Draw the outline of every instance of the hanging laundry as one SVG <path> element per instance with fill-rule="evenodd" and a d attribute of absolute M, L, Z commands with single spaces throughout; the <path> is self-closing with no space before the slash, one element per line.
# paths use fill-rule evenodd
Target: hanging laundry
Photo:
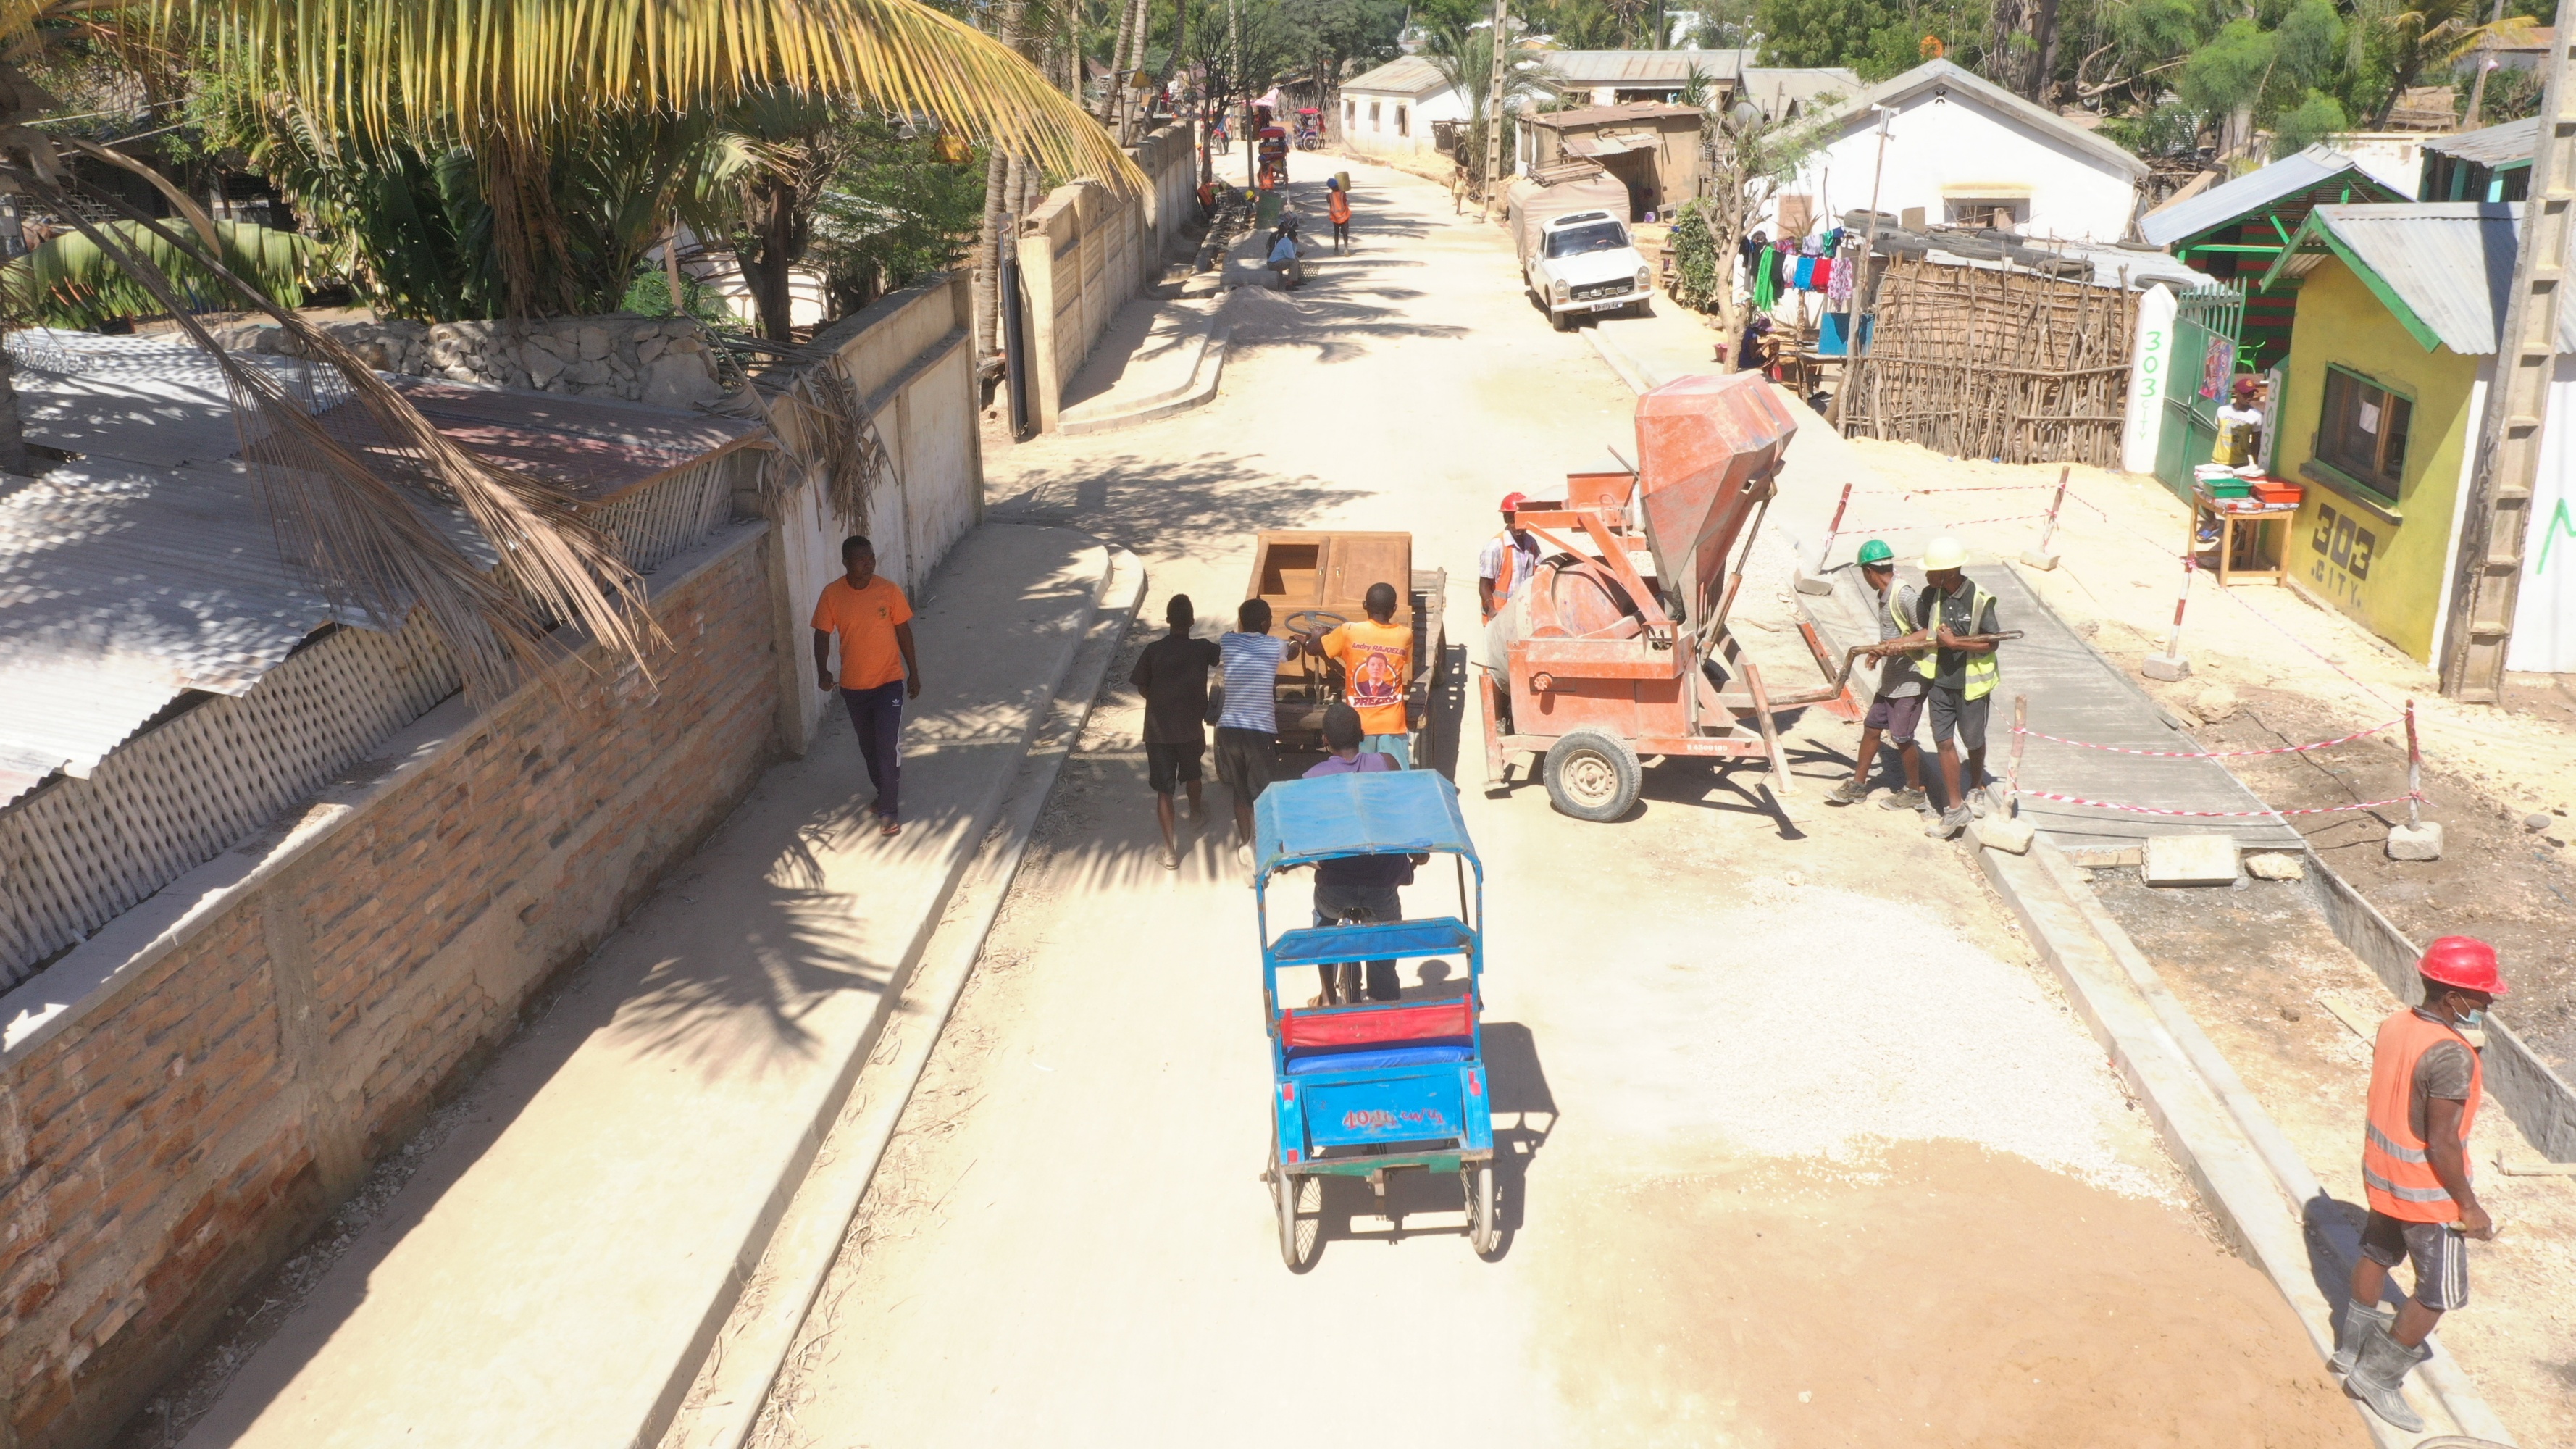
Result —
<path fill-rule="evenodd" d="M 1856 268 L 1858 264 L 1859 248 L 1855 246 L 1837 258 L 1832 268 L 1827 294 L 1830 301 L 1838 305 L 1847 304 L 1852 294 Z"/>
<path fill-rule="evenodd" d="M 1811 283 L 1815 261 L 1814 257 L 1802 255 L 1796 259 L 1792 276 L 1792 286 L 1801 291 L 1812 290 Z"/>
<path fill-rule="evenodd" d="M 1836 270 L 1835 259 L 1830 256 L 1820 256 L 1814 260 L 1812 272 L 1812 289 L 1831 295 L 1831 281 Z"/>
<path fill-rule="evenodd" d="M 1753 272 L 1753 303 L 1757 313 L 1768 313 L 1776 303 L 1778 296 L 1776 274 L 1777 256 L 1770 248 L 1765 247 Z"/>

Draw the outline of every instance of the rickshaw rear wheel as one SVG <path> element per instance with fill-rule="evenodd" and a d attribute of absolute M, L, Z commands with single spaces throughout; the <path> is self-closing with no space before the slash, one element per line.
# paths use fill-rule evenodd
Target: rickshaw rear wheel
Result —
<path fill-rule="evenodd" d="M 1499 1246 L 1500 1232 L 1496 1206 L 1493 1166 L 1490 1161 L 1477 1164 L 1471 1172 L 1462 1168 L 1461 1178 L 1467 1197 L 1471 1248 L 1480 1256 L 1489 1255 Z"/>
<path fill-rule="evenodd" d="M 1321 1205 L 1321 1180 L 1284 1171 L 1275 1143 L 1271 1154 L 1269 1170 L 1278 1217 L 1282 1258 L 1291 1270 L 1300 1273 L 1312 1266 L 1320 1240 L 1320 1220 L 1299 1221 L 1301 1198 L 1313 1199 L 1303 1205 L 1319 1213 Z"/>

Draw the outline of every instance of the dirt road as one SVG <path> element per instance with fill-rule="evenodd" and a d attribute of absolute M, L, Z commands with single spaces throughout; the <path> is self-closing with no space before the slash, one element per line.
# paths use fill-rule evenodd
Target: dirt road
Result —
<path fill-rule="evenodd" d="M 2181 1179 L 1957 848 L 1927 840 L 1915 815 L 1821 805 L 1856 732 L 1813 713 L 1789 733 L 1800 786 L 1783 815 L 1753 775 L 1674 763 L 1650 770 L 1642 811 L 1611 827 L 1557 817 L 1535 786 L 1489 801 L 1466 770 L 1468 819 L 1490 872 L 1488 1020 L 1507 1239 L 1489 1263 L 1460 1237 L 1454 1182 L 1407 1181 L 1392 1202 L 1406 1232 L 1373 1229 L 1366 1187 L 1329 1198 L 1321 1261 L 1302 1277 L 1281 1266 L 1263 1171 L 1267 1086 L 1250 894 L 1217 828 L 1196 837 L 1177 873 L 1159 868 L 1134 698 L 1105 697 L 762 1427 L 775 1445 L 1312 1443 L 1328 1423 L 1418 1444 L 1788 1445 L 2361 1444 L 2364 1435 L 2266 1281 L 2212 1239 Z M 1070 521 L 1137 550 L 1155 574 L 1144 618 L 1185 590 L 1211 623 L 1238 596 L 1259 526 L 1410 528 L 1418 566 L 1450 569 L 1449 617 L 1474 618 L 1473 561 L 1498 495 L 1632 451 L 1628 394 L 1575 336 L 1555 335 L 1522 299 L 1500 232 L 1450 221 L 1445 191 L 1381 169 L 1299 155 L 1300 189 L 1345 166 L 1357 175 L 1358 255 L 1314 262 L 1304 292 L 1245 312 L 1217 403 L 1137 430 L 1018 447 L 993 459 L 997 516 Z M 1787 617 L 1778 577 L 1747 586 L 1753 616 Z M 1295 884 L 1274 893 L 1274 911 L 1303 910 Z"/>

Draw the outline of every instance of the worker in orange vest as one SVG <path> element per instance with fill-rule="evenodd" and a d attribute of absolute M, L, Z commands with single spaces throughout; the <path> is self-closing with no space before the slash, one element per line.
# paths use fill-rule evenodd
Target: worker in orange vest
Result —
<path fill-rule="evenodd" d="M 2423 1421 L 2404 1400 L 2404 1378 L 2432 1354 L 2425 1341 L 2443 1313 L 2467 1303 L 2466 1239 L 2492 1240 L 2497 1227 L 2475 1197 L 2467 1145 L 2482 1098 L 2482 1064 L 2468 1032 L 2478 1030 L 2492 1001 L 2508 992 L 2492 945 L 2473 938 L 2452 935 L 2432 942 L 2419 960 L 2423 1005 L 2395 1012 L 2379 1029 L 2374 1050 L 2362 1162 L 2368 1213 L 2332 1362 L 2348 1392 L 2401 1431 L 2422 1432 Z M 2391 1267 L 2410 1258 L 2415 1276 L 2414 1293 L 2393 1316 L 2379 1306 Z"/>
<path fill-rule="evenodd" d="M 1489 622 L 1508 600 L 1517 583 L 1527 579 L 1534 572 L 1540 556 L 1536 538 L 1516 525 L 1513 513 L 1527 502 L 1525 495 L 1517 491 L 1504 496 L 1500 506 L 1505 528 L 1484 546 L 1479 561 L 1478 588 L 1482 617 Z"/>
<path fill-rule="evenodd" d="M 1352 215 L 1349 197 L 1338 178 L 1328 178 L 1328 208 L 1336 254 L 1344 254 L 1348 251 L 1349 234 L 1348 230 Z"/>

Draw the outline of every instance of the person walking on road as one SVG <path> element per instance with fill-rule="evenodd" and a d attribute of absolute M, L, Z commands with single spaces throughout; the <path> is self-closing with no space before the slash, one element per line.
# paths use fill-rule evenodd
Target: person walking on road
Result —
<path fill-rule="evenodd" d="M 1185 785 L 1192 824 L 1204 820 L 1202 791 L 1208 671 L 1221 663 L 1218 644 L 1191 637 L 1195 609 L 1187 595 L 1174 594 L 1167 604 L 1168 635 L 1143 649 L 1129 678 L 1145 700 L 1144 738 L 1150 786 L 1156 797 L 1156 814 L 1163 841 L 1161 864 L 1169 870 L 1179 866 L 1173 794 Z"/>
<path fill-rule="evenodd" d="M 1346 254 L 1349 249 L 1349 229 L 1352 213 L 1348 194 L 1338 178 L 1329 178 L 1327 182 L 1328 192 L 1328 210 L 1336 254 Z"/>
<path fill-rule="evenodd" d="M 1848 806 L 1866 798 L 1882 735 L 1893 744 L 1902 765 L 1906 785 L 1881 803 L 1886 809 L 1922 809 L 1927 801 L 1921 778 L 1920 752 L 1914 737 L 1923 709 L 1924 680 L 1912 659 L 1895 651 L 1893 642 L 1915 633 L 1919 604 L 1918 590 L 1897 580 L 1891 547 L 1876 538 L 1863 543 L 1857 555 L 1864 580 L 1877 597 L 1881 642 L 1867 651 L 1873 658 L 1899 660 L 1886 666 L 1865 720 L 1854 775 L 1827 795 L 1828 803 Z"/>
<path fill-rule="evenodd" d="M 2498 1229 L 2475 1195 L 2467 1144 L 2483 1097 L 2482 1062 L 2467 1032 L 2478 1029 L 2491 1002 L 2507 993 L 2493 946 L 2474 938 L 2450 935 L 2432 942 L 2419 959 L 2423 1004 L 2394 1013 L 2381 1025 L 2374 1046 L 2362 1162 L 2368 1211 L 2337 1335 L 2333 1369 L 2344 1376 L 2346 1391 L 2398 1430 L 2421 1433 L 2425 1424 L 2402 1397 L 2404 1379 L 2432 1354 L 2425 1341 L 2444 1313 L 2465 1306 L 2469 1290 L 2465 1239 L 2493 1240 Z M 2414 1292 L 2393 1315 L 2380 1306 L 2391 1270 L 2401 1260 L 2412 1261 Z"/>
<path fill-rule="evenodd" d="M 1541 556 L 1536 538 L 1516 524 L 1514 513 L 1528 500 L 1518 491 L 1505 495 L 1500 505 L 1504 526 L 1481 550 L 1478 571 L 1478 590 L 1482 620 L 1490 622 L 1510 598 L 1516 586 L 1533 575 Z"/>
<path fill-rule="evenodd" d="M 1254 836 L 1254 804 L 1276 774 L 1276 677 L 1288 647 L 1287 642 L 1270 634 L 1272 611 L 1265 599 L 1247 599 L 1239 606 L 1237 629 L 1219 639 L 1223 703 L 1214 734 L 1217 778 L 1229 788 L 1236 830 L 1235 848 L 1239 865 L 1251 867 Z"/>
<path fill-rule="evenodd" d="M 1320 860 L 1313 897 L 1314 925 L 1318 927 L 1350 921 L 1389 923 L 1402 920 L 1399 887 L 1412 883 L 1415 861 L 1406 854 L 1378 854 Z M 1340 774 L 1383 772 L 1398 768 L 1388 755 L 1363 750 L 1364 726 L 1360 713 L 1347 703 L 1336 702 L 1326 708 L 1322 726 L 1328 756 L 1301 776 L 1311 780 Z M 1360 963 L 1319 966 L 1324 989 L 1318 1004 L 1348 1004 L 1361 999 Z M 1402 995 L 1395 959 L 1366 961 L 1365 995 L 1370 1000 L 1391 1001 Z"/>
<path fill-rule="evenodd" d="M 1309 654 L 1339 662 L 1343 667 L 1345 697 L 1362 723 L 1365 737 L 1359 748 L 1391 757 L 1398 768 L 1411 769 L 1407 704 L 1413 657 L 1413 629 L 1392 622 L 1399 595 L 1391 583 L 1372 583 L 1362 597 L 1367 619 L 1346 623 L 1326 633 L 1301 635 L 1302 646 Z"/>
<path fill-rule="evenodd" d="M 869 538 L 853 534 L 842 545 L 845 574 L 823 588 L 811 620 L 818 687 L 828 692 L 838 688 L 855 731 L 875 797 L 872 806 L 884 837 L 898 836 L 901 712 L 905 699 L 918 699 L 922 688 L 908 601 L 898 585 L 875 574 L 876 557 Z M 836 640 L 842 661 L 837 677 L 830 664 Z"/>
<path fill-rule="evenodd" d="M 1981 792 L 1990 698 L 2001 677 L 1993 635 L 1999 632 L 1995 597 L 1965 578 L 1966 548 L 1955 539 L 1943 537 L 1929 542 L 1922 563 L 1926 578 L 1916 615 L 1918 631 L 1895 644 L 1938 646 L 1921 653 L 1916 667 L 1927 684 L 1932 736 L 1939 753 L 1945 795 L 1944 810 L 1926 829 L 1934 838 L 1953 838 L 1986 810 Z M 1963 771 L 1960 750 L 1967 752 Z"/>

